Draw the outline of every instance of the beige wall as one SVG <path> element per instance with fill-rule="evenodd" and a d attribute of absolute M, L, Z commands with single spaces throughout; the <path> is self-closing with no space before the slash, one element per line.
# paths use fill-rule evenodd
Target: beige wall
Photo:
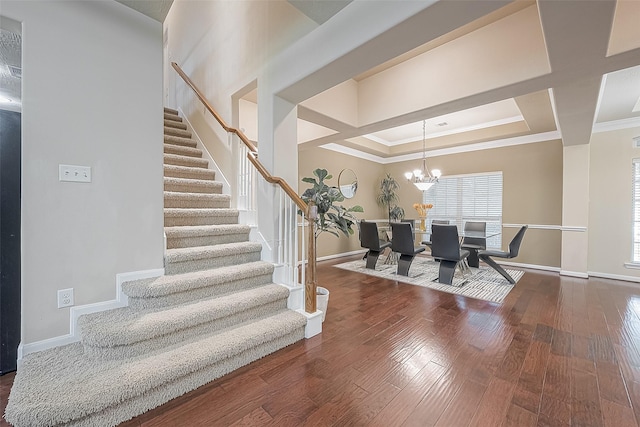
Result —
<path fill-rule="evenodd" d="M 22 345 L 69 334 L 69 308 L 57 309 L 57 289 L 74 288 L 76 306 L 114 300 L 117 273 L 163 268 L 162 74 L 162 26 L 158 23 L 114 1 L 73 2 L 63 1 L 2 1 L 2 14 L 23 23 L 22 206 Z M 86 165 L 92 168 L 92 183 L 58 182 L 58 164 Z"/>
<path fill-rule="evenodd" d="M 347 208 L 358 204 L 363 207 L 365 213 L 355 213 L 359 219 L 380 219 L 386 217 L 382 209 L 375 202 L 377 194 L 378 183 L 384 172 L 383 165 L 321 148 L 313 148 L 299 153 L 298 166 L 300 180 L 298 185 L 300 195 L 311 185 L 300 181 L 304 177 L 313 177 L 313 171 L 318 168 L 323 168 L 333 175 L 333 179 L 327 181 L 328 185 L 338 186 L 338 174 L 344 169 L 352 169 L 358 178 L 358 189 L 354 198 L 345 200 L 343 204 Z M 356 226 L 355 234 L 347 238 L 343 236 L 339 238 L 327 233 L 320 234 L 317 244 L 317 253 L 319 257 L 349 252 L 361 249 Z"/>
<path fill-rule="evenodd" d="M 590 146 L 591 150 L 590 157 L 591 166 L 589 173 L 590 188 L 589 227 L 589 272 L 604 273 L 614 275 L 640 277 L 640 270 L 624 268 L 624 262 L 631 262 L 632 240 L 632 160 L 640 157 L 640 149 L 632 147 L 632 138 L 640 135 L 640 127 L 593 134 Z"/>
<path fill-rule="evenodd" d="M 503 224 L 526 224 L 560 226 L 562 218 L 562 142 L 554 141 L 428 158 L 430 168 L 438 168 L 448 175 L 503 171 Z M 354 158 L 323 149 L 300 151 L 299 164 L 301 177 L 308 176 L 315 167 L 326 167 L 334 174 L 346 166 L 353 169 L 359 177 L 359 189 L 356 201 L 365 207 L 364 218 L 386 218 L 386 212 L 374 203 L 380 180 L 388 171 L 400 184 L 399 195 L 400 201 L 399 205 L 404 208 L 408 219 L 417 217 L 411 204 L 421 201 L 421 193 L 404 179 L 404 172 L 420 167 L 420 160 L 385 165 Z M 530 229 L 527 233 L 519 257 L 513 261 L 527 264 L 556 267 L 560 267 L 561 235 L 560 230 Z M 328 236 L 318 244 L 319 257 L 357 249 L 360 245 L 353 237 L 348 241 L 336 242 L 330 239 L 339 240 Z M 503 228 L 503 248 L 516 233 L 517 228 Z"/>
<path fill-rule="evenodd" d="M 194 82 L 227 124 L 232 125 L 233 117 L 232 97 L 257 79 L 266 61 L 289 44 L 318 26 L 318 25 L 285 1 L 199 1 L 175 0 L 164 24 L 168 39 L 169 62 L 176 62 Z M 169 66 L 171 86 L 168 91 L 169 106 L 182 109 L 229 182 L 234 185 L 233 166 L 233 145 L 228 143 L 227 135 L 186 86 Z M 254 132 L 250 139 L 256 139 L 255 127 L 246 126 L 249 133 Z"/>

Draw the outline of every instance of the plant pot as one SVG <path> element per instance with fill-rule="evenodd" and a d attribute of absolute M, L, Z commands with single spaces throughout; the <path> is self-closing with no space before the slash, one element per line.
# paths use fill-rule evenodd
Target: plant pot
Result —
<path fill-rule="evenodd" d="M 322 321 L 324 322 L 326 315 L 329 297 L 329 292 L 326 288 L 317 286 L 316 290 L 317 296 L 317 310 L 322 311 Z"/>

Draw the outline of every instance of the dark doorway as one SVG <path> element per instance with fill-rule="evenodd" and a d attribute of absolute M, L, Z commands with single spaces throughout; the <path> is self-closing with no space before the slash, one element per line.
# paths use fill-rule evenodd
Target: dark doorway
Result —
<path fill-rule="evenodd" d="M 20 235 L 21 217 L 21 114 L 13 111 L 0 110 L 0 375 L 16 370 L 17 351 L 20 340 L 20 333 L 21 297 L 20 293 L 21 283 L 20 271 L 21 265 Z"/>

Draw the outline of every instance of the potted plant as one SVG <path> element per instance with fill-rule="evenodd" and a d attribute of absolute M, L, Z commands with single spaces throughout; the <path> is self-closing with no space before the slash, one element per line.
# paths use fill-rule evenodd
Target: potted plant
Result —
<path fill-rule="evenodd" d="M 389 173 L 380 181 L 380 192 L 378 195 L 376 200 L 379 205 L 387 208 L 389 222 L 402 220 L 405 215 L 404 209 L 396 205 L 399 200 L 396 191 L 400 188 L 398 183 Z"/>
<path fill-rule="evenodd" d="M 356 212 L 363 212 L 363 208 L 358 205 L 347 208 L 337 203 L 345 201 L 344 197 L 338 188 L 328 186 L 324 181 L 333 178 L 325 169 L 320 169 L 313 170 L 313 175 L 317 178 L 309 177 L 305 177 L 301 181 L 312 184 L 312 187 L 305 190 L 301 197 L 306 203 L 313 202 L 317 207 L 318 215 L 316 221 L 315 239 L 322 233 L 327 232 L 339 237 L 341 233 L 348 237 L 355 233 L 352 227 L 358 219 L 352 214 Z"/>
<path fill-rule="evenodd" d="M 318 236 L 325 231 L 339 238 L 341 233 L 348 237 L 354 233 L 353 226 L 358 219 L 352 213 L 359 212 L 363 212 L 363 208 L 358 205 L 347 208 L 338 203 L 342 202 L 346 200 L 338 188 L 327 185 L 324 181 L 333 178 L 325 169 L 318 168 L 312 172 L 315 177 L 304 177 L 302 181 L 313 185 L 312 187 L 305 190 L 300 197 L 308 204 L 312 201 L 317 207 L 317 213 L 315 233 L 314 237 L 317 241 Z M 329 295 L 328 289 L 318 286 L 316 290 L 317 296 L 317 308 L 323 312 L 323 322 L 325 318 Z"/>

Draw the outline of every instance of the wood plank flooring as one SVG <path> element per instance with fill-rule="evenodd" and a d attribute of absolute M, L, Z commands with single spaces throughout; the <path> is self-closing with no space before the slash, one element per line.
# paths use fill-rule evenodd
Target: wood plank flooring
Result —
<path fill-rule="evenodd" d="M 640 427 L 640 285 L 601 279 L 578 279 L 529 270 L 501 304 L 489 303 L 337 269 L 331 265 L 355 258 L 318 263 L 318 282 L 331 291 L 328 311 L 322 335 L 293 345 L 121 425 L 126 427 L 189 426 L 587 426 Z M 0 403 L 4 407 L 13 375 L 0 377 Z"/>

